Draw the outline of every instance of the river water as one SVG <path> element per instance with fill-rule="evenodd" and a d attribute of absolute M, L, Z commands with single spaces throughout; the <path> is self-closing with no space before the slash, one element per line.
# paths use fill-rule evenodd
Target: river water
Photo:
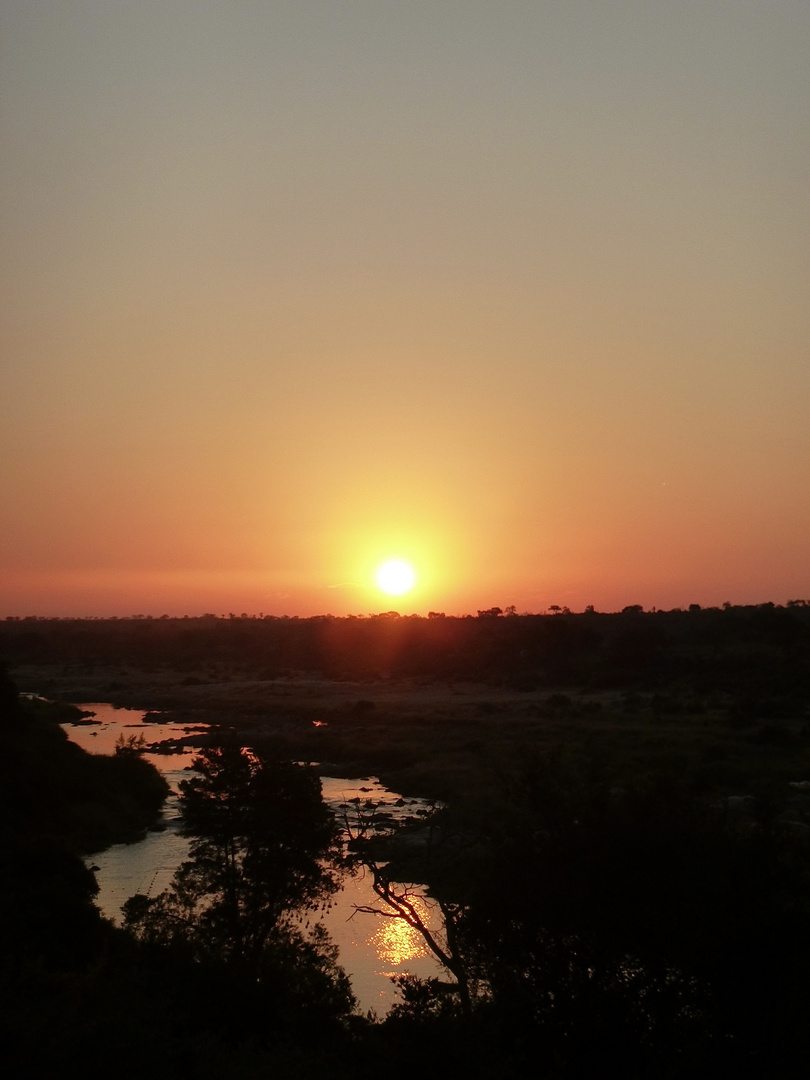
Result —
<path fill-rule="evenodd" d="M 374 1010 L 379 1017 L 387 1013 L 397 996 L 390 976 L 409 973 L 425 978 L 447 974 L 426 946 L 420 934 L 401 920 L 357 911 L 361 907 L 377 903 L 369 875 L 362 872 L 356 877 L 347 876 L 330 909 L 319 916 L 339 950 L 339 962 L 349 976 L 361 1011 Z M 179 782 L 187 776 L 196 751 L 186 746 L 171 753 L 144 752 L 144 756 L 162 772 L 173 790 L 165 805 L 159 831 L 151 831 L 138 843 L 116 845 L 87 859 L 95 870 L 99 891 L 96 901 L 105 916 L 120 922 L 122 904 L 136 892 L 153 896 L 167 888 L 177 867 L 187 857 L 189 841 L 181 835 L 177 794 Z M 79 707 L 95 714 L 91 723 L 63 725 L 70 738 L 91 753 L 114 753 L 118 739 L 143 736 L 148 745 L 183 738 L 200 727 L 144 722 L 144 711 L 116 708 L 108 703 L 87 703 Z M 401 798 L 373 777 L 357 779 L 322 777 L 323 797 L 341 819 L 358 807 L 374 804 L 395 819 L 418 815 L 429 808 L 423 800 Z M 421 915 L 433 933 L 441 926 L 441 916 L 430 898 L 417 897 Z"/>

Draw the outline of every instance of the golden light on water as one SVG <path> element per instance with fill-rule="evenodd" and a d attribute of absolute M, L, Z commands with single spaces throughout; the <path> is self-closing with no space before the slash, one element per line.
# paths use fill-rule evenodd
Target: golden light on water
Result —
<path fill-rule="evenodd" d="M 399 965 L 428 955 L 428 949 L 421 934 L 402 919 L 394 917 L 381 919 L 380 925 L 370 940 L 381 962 L 393 965 Z M 418 897 L 411 897 L 411 902 L 422 920 L 429 926 L 431 913 L 424 900 Z"/>

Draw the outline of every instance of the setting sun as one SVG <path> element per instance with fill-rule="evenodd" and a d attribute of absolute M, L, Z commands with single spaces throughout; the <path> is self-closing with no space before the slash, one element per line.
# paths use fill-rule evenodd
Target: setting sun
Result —
<path fill-rule="evenodd" d="M 401 560 L 390 560 L 378 568 L 376 575 L 377 584 L 385 592 L 392 595 L 399 595 L 409 591 L 414 585 L 416 578 L 413 568 L 407 563 Z"/>

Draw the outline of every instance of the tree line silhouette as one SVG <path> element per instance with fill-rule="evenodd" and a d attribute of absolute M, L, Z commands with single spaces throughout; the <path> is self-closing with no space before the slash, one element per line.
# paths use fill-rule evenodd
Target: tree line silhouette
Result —
<path fill-rule="evenodd" d="M 634 604 L 617 613 L 510 615 L 493 608 L 474 617 L 400 617 L 394 612 L 367 618 L 237 618 L 60 620 L 0 620 L 0 652 L 13 664 L 60 663 L 80 665 L 140 664 L 195 672 L 192 677 L 220 679 L 224 669 L 266 679 L 306 674 L 332 679 L 374 679 L 382 677 L 485 680 L 527 689 L 549 686 L 654 687 L 677 682 L 701 692 L 721 690 L 741 695 L 771 695 L 786 702 L 806 694 L 810 685 L 810 606 L 795 600 L 784 607 L 769 603 L 755 606 L 644 612 Z"/>

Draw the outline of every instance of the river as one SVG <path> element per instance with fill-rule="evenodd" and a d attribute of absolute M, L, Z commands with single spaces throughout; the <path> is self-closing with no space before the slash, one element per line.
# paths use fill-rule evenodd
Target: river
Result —
<path fill-rule="evenodd" d="M 356 908 L 376 903 L 369 875 L 362 872 L 356 878 L 347 876 L 330 909 L 320 917 L 338 948 L 340 964 L 348 974 L 361 1011 L 374 1010 L 379 1017 L 385 1015 L 397 998 L 391 976 L 409 973 L 425 978 L 447 974 L 426 946 L 420 934 L 399 919 L 358 912 Z M 96 902 L 105 916 L 119 922 L 123 903 L 136 892 L 154 896 L 167 887 L 177 867 L 187 857 L 189 841 L 181 835 L 177 794 L 179 782 L 186 777 L 196 751 L 186 746 L 171 753 L 144 752 L 144 756 L 164 774 L 171 787 L 159 827 L 137 843 L 116 845 L 87 859 L 95 870 L 99 891 Z M 200 727 L 145 722 L 143 711 L 116 708 L 108 703 L 86 703 L 79 708 L 95 714 L 91 723 L 63 725 L 70 738 L 90 753 L 114 753 L 118 739 L 143 736 L 147 745 L 183 738 Z M 352 807 L 372 802 L 396 819 L 428 809 L 423 800 L 405 799 L 384 787 L 375 777 L 354 779 L 322 777 L 323 798 L 341 818 Z M 433 932 L 441 925 L 441 915 L 428 897 L 419 898 L 420 914 Z"/>

